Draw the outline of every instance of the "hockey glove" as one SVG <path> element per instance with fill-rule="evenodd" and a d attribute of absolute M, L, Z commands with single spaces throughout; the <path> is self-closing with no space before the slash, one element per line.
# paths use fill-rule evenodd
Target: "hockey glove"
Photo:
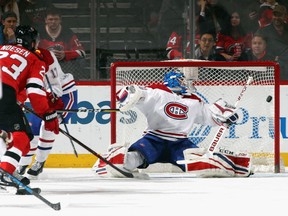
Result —
<path fill-rule="evenodd" d="M 117 93 L 117 100 L 120 105 L 120 111 L 127 111 L 130 109 L 141 99 L 142 95 L 142 91 L 139 86 L 133 85 L 131 86 L 127 86 L 122 89 L 118 92 Z"/>
<path fill-rule="evenodd" d="M 0 138 L 2 138 L 7 146 L 7 149 L 11 147 L 13 144 L 13 136 L 11 132 L 6 132 L 5 130 L 1 130 L 0 128 Z"/>
<path fill-rule="evenodd" d="M 57 113 L 55 111 L 51 110 L 50 110 L 44 114 L 43 117 L 44 122 L 44 126 L 46 130 L 54 132 L 55 134 L 59 134 L 59 122 L 57 117 Z"/>
<path fill-rule="evenodd" d="M 236 112 L 236 107 L 227 103 L 227 102 L 220 98 L 216 102 L 212 104 L 209 108 L 211 112 L 213 120 L 219 125 L 227 128 L 231 125 L 236 123 L 238 121 L 239 117 L 237 113 Z"/>
<path fill-rule="evenodd" d="M 47 96 L 48 104 L 51 109 L 58 110 L 64 109 L 64 104 L 61 98 L 56 96 L 54 97 L 52 93 L 51 92 L 47 92 Z"/>

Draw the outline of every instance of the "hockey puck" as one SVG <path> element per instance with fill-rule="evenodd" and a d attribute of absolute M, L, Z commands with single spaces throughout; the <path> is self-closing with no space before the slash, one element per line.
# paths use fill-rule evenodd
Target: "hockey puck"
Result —
<path fill-rule="evenodd" d="M 268 103 L 272 101 L 272 96 L 269 95 L 266 99 L 266 100 Z"/>

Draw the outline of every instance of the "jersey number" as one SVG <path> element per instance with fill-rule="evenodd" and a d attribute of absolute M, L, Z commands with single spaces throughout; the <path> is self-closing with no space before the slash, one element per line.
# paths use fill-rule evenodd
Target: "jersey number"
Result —
<path fill-rule="evenodd" d="M 21 56 L 17 54 L 12 54 L 9 56 L 12 60 L 11 62 L 12 64 L 7 67 L 8 66 L 2 66 L 1 69 L 4 72 L 10 75 L 15 81 L 20 74 L 25 68 L 27 65 L 27 60 Z M 0 51 L 0 59 L 8 57 L 9 53 L 4 51 Z"/>

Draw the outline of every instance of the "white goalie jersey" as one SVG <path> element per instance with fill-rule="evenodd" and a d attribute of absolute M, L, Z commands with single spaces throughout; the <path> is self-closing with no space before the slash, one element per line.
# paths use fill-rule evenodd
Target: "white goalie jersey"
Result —
<path fill-rule="evenodd" d="M 139 97 L 137 101 L 133 104 L 136 107 L 146 116 L 148 124 L 145 132 L 163 138 L 163 139 L 174 140 L 178 138 L 186 138 L 188 135 L 194 123 L 205 125 L 217 126 L 213 120 L 209 108 L 210 105 L 203 102 L 195 95 L 178 95 L 174 93 L 164 85 L 154 85 L 149 87 L 137 87 L 137 94 Z M 133 93 L 130 99 L 126 100 L 129 104 L 133 99 Z"/>

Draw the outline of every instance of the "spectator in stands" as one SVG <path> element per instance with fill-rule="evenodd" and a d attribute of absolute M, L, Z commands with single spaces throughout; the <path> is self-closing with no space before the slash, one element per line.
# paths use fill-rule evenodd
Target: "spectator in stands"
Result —
<path fill-rule="evenodd" d="M 178 1 L 172 0 L 162 0 L 162 3 L 159 11 L 158 22 L 158 27 L 160 48 L 166 45 L 164 40 L 164 45 L 161 39 L 165 38 L 165 39 L 169 37 L 170 34 L 171 36 L 171 32 L 175 32 L 179 35 L 186 35 L 185 31 L 184 33 L 183 23 L 185 23 L 185 21 L 183 18 L 183 14 L 185 3 L 186 0 L 176 0 Z"/>
<path fill-rule="evenodd" d="M 184 35 L 176 31 L 173 31 L 169 38 L 166 46 L 167 58 L 172 60 L 175 59 L 179 59 L 184 58 L 190 54 L 190 40 L 189 42 L 190 34 L 190 25 L 189 20 L 187 17 L 185 25 L 186 29 L 186 34 Z M 195 39 L 194 43 L 196 47 L 199 43 L 200 36 L 199 31 L 199 30 L 197 27 L 195 34 Z M 184 44 L 187 46 L 183 47 L 183 45 Z"/>
<path fill-rule="evenodd" d="M 0 27 L 0 45 L 9 44 L 14 44 L 16 41 L 15 32 L 14 34 L 17 24 L 17 15 L 13 12 L 6 12 L 2 14 L 2 21 L 1 19 L 2 24 Z"/>
<path fill-rule="evenodd" d="M 20 13 L 21 25 L 32 25 L 37 29 L 43 25 L 44 25 L 45 21 L 45 17 L 46 11 L 49 8 L 54 8 L 53 4 L 48 0 L 20 0 L 18 4 Z"/>
<path fill-rule="evenodd" d="M 224 6 L 222 6 L 218 0 L 199 0 L 198 3 L 200 10 L 200 15 L 198 21 L 199 26 L 200 34 L 204 32 L 210 32 L 215 34 L 215 35 L 222 30 L 226 29 L 229 25 L 230 16 L 227 10 Z"/>
<path fill-rule="evenodd" d="M 255 34 L 252 39 L 251 48 L 251 50 L 248 54 L 248 60 L 251 61 L 274 61 L 275 59 L 275 57 L 274 57 L 268 53 L 266 49 L 267 47 L 267 40 L 264 36 L 259 34 Z"/>
<path fill-rule="evenodd" d="M 222 54 L 226 59 L 228 61 L 243 61 L 247 60 L 247 52 L 251 47 L 251 45 L 252 33 L 246 33 L 246 32 L 242 26 L 241 21 L 240 14 L 238 11 L 234 11 L 231 15 L 230 24 L 227 28 L 223 29 L 218 33 L 217 40 L 216 48 L 218 52 Z"/>
<path fill-rule="evenodd" d="M 14 12 L 16 14 L 17 18 L 17 26 L 18 26 L 20 22 L 20 18 L 18 4 L 16 0 L 0 0 L 0 20 L 2 16 L 5 12 Z"/>
<path fill-rule="evenodd" d="M 40 36 L 40 40 L 39 47 L 42 48 L 51 50 L 57 58 L 64 72 L 69 72 L 65 68 L 69 62 L 79 59 L 84 59 L 86 54 L 83 47 L 78 38 L 76 34 L 72 32 L 72 30 L 62 25 L 61 15 L 60 11 L 54 8 L 55 9 L 47 9 L 45 19 L 45 26 L 39 29 Z M 74 66 L 74 67 L 78 67 L 76 61 Z M 71 72 L 71 68 L 68 70 Z"/>
<path fill-rule="evenodd" d="M 260 5 L 263 4 L 259 0 L 255 0 L 251 1 L 252 0 L 246 0 L 236 1 L 234 0 L 231 6 L 230 5 L 231 11 L 235 10 L 235 8 L 239 10 L 237 11 L 241 11 L 242 17 L 241 15 L 241 20 L 242 24 L 245 23 L 243 26 L 246 32 L 254 32 L 258 30 L 259 26 L 258 20 L 259 16 Z"/>
<path fill-rule="evenodd" d="M 268 25 L 272 22 L 272 16 L 273 10 L 278 3 L 276 0 L 265 0 L 260 6 L 258 22 L 259 23 L 259 27 L 262 28 Z"/>
<path fill-rule="evenodd" d="M 285 6 L 283 5 L 277 5 L 273 10 L 272 19 L 272 23 L 269 25 L 258 30 L 257 33 L 261 34 L 267 38 L 267 52 L 278 60 L 281 70 L 281 79 L 283 79 L 288 80 L 288 69 L 286 65 L 287 65 L 288 59 L 288 33 L 287 14 L 287 10 Z"/>
<path fill-rule="evenodd" d="M 280 56 L 284 54 L 288 55 L 287 54 L 288 50 L 288 24 L 286 23 L 287 15 L 287 11 L 286 7 L 282 5 L 279 5 L 274 8 L 272 18 L 272 23 L 269 25 L 263 28 L 258 30 L 257 33 L 264 35 L 267 39 L 268 44 L 267 47 L 269 53 L 275 56 Z"/>
<path fill-rule="evenodd" d="M 225 57 L 217 53 L 216 54 L 215 46 L 216 42 L 215 41 L 215 37 L 213 34 L 209 33 L 203 33 L 200 38 L 198 47 L 196 48 L 195 53 L 195 58 L 201 60 L 220 61 L 226 61 Z"/>

